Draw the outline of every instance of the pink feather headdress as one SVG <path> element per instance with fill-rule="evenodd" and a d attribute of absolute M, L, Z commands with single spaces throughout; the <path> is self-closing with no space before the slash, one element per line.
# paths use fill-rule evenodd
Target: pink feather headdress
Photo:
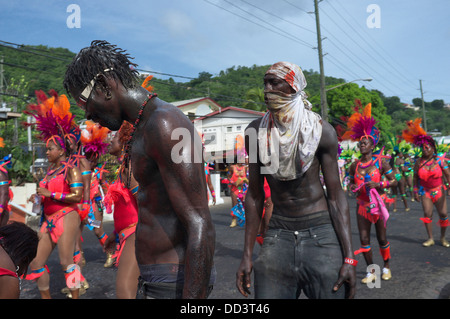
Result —
<path fill-rule="evenodd" d="M 34 117 L 36 122 L 31 124 L 24 123 L 25 126 L 34 126 L 40 132 L 38 136 L 40 139 L 46 142 L 52 138 L 55 142 L 57 140 L 61 147 L 65 149 L 64 136 L 69 133 L 77 126 L 74 120 L 75 116 L 70 111 L 70 103 L 66 95 L 60 95 L 54 90 L 49 90 L 50 98 L 41 90 L 35 92 L 37 99 L 37 104 L 29 104 L 24 112 L 24 113 Z"/>

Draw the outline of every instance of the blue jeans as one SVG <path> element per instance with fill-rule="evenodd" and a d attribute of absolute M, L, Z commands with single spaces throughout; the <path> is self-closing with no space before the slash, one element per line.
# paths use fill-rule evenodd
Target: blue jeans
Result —
<path fill-rule="evenodd" d="M 308 298 L 317 299 L 337 299 L 345 297 L 345 290 L 343 286 L 337 292 L 333 292 L 333 287 L 338 279 L 340 269 L 343 263 L 343 254 L 333 226 L 329 223 L 301 230 L 269 229 L 266 234 L 258 257 L 254 263 L 255 298 L 260 299 L 272 298 L 277 299 L 298 299 L 302 290 Z"/>

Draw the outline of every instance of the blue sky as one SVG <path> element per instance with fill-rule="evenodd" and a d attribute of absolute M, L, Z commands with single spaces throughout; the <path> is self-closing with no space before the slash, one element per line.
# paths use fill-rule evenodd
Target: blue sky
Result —
<path fill-rule="evenodd" d="M 0 0 L 0 40 L 19 44 L 34 45 L 42 44 L 52 47 L 65 47 L 76 53 L 93 40 L 106 40 L 127 50 L 141 69 L 189 77 L 197 77 L 199 73 L 205 71 L 214 75 L 233 66 L 267 65 L 280 61 L 289 61 L 300 65 L 303 69 L 319 71 L 315 20 L 313 0 L 138 0 L 134 1 L 100 0 L 95 1 L 79 0 L 24 0 L 20 1 Z M 443 99 L 450 104 L 450 23 L 448 16 L 450 0 L 325 0 L 319 3 L 322 38 L 327 38 L 323 41 L 325 74 L 351 81 L 363 78 L 373 78 L 371 82 L 356 82 L 370 89 L 378 89 L 388 96 L 399 96 L 403 102 L 408 103 L 415 97 L 420 97 L 419 79 L 422 80 L 425 100 Z M 68 28 L 67 19 L 74 12 L 66 12 L 71 3 L 80 7 L 80 28 Z M 367 23 L 368 19 L 379 23 L 376 28 Z M 371 5 L 376 5 L 379 11 L 368 11 Z M 379 12 L 379 20 L 372 20 L 375 14 Z M 179 82 L 184 78 L 173 78 Z"/>

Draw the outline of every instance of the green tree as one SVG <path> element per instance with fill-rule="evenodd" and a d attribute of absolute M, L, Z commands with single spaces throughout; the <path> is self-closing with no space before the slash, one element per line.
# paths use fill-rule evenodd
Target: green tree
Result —
<path fill-rule="evenodd" d="M 360 100 L 363 107 L 370 103 L 372 104 L 372 116 L 378 121 L 377 126 L 382 132 L 391 133 L 391 117 L 386 114 L 386 108 L 378 92 L 374 90 L 368 90 L 364 87 L 359 87 L 359 85 L 355 83 L 350 83 L 327 92 L 327 102 L 329 110 L 329 115 L 331 119 L 340 119 L 344 117 L 349 117 L 354 112 L 355 100 Z"/>
<path fill-rule="evenodd" d="M 444 106 L 444 100 L 440 99 L 435 99 L 437 100 L 433 100 L 430 104 L 430 108 L 434 110 L 442 110 Z"/>
<path fill-rule="evenodd" d="M 266 106 L 264 100 L 264 90 L 261 88 L 253 88 L 249 90 L 248 90 L 246 94 L 245 99 L 247 100 L 243 105 L 244 108 L 252 109 L 258 111 L 265 112 L 266 110 Z"/>
<path fill-rule="evenodd" d="M 13 184 L 14 185 L 21 184 L 24 182 L 33 182 L 29 173 L 29 169 L 32 163 L 32 153 L 28 151 L 28 142 L 27 130 L 23 128 L 21 123 L 26 121 L 26 117 L 23 113 L 28 101 L 28 97 L 27 93 L 29 84 L 23 75 L 18 79 L 13 78 L 9 80 L 8 91 L 16 96 L 3 96 L 2 99 L 8 109 L 9 108 L 15 112 L 22 113 L 19 119 L 4 121 L 0 136 L 4 137 L 5 145 L 1 152 L 2 157 L 8 154 L 12 154 L 12 168 L 8 171 Z"/>

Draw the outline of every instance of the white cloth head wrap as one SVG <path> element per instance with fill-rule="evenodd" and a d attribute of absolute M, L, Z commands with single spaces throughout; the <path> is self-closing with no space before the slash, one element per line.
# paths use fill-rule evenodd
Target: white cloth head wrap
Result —
<path fill-rule="evenodd" d="M 267 101 L 268 112 L 264 115 L 260 124 L 258 135 L 259 151 L 259 157 L 264 166 L 270 166 L 271 170 L 263 172 L 271 175 L 280 180 L 290 180 L 298 178 L 306 172 L 312 164 L 322 133 L 322 121 L 320 116 L 311 110 L 311 104 L 306 98 L 306 94 L 303 90 L 307 85 L 306 80 L 300 67 L 288 62 L 278 62 L 269 68 L 266 74 L 272 74 L 284 80 L 295 90 L 295 94 L 288 94 L 278 91 L 264 91 Z M 273 164 L 278 157 L 278 165 Z"/>

